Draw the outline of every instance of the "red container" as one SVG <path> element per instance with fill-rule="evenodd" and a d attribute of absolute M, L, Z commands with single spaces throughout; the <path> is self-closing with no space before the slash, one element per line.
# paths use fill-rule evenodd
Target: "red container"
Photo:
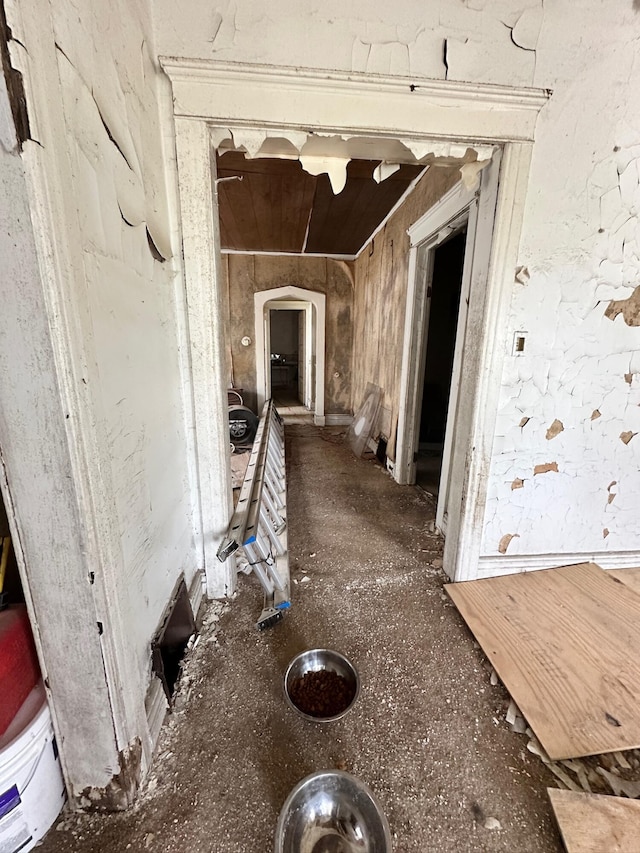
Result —
<path fill-rule="evenodd" d="M 39 679 L 40 671 L 27 611 L 25 605 L 13 605 L 0 612 L 0 737 L 5 732 L 17 712 Z"/>

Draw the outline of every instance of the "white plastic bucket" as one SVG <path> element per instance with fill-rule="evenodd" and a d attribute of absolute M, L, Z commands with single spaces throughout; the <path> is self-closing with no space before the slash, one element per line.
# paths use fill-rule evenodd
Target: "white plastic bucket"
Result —
<path fill-rule="evenodd" d="M 30 694 L 7 731 L 0 740 L 0 853 L 28 853 L 46 833 L 56 819 L 65 801 L 65 789 L 49 710 L 43 686 L 41 682 Z"/>

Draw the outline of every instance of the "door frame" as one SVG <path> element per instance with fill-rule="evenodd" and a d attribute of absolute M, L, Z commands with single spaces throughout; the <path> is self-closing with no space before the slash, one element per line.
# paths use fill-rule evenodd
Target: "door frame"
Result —
<path fill-rule="evenodd" d="M 256 385 L 259 411 L 271 394 L 270 369 L 270 348 L 268 318 L 270 310 L 286 309 L 305 310 L 305 405 L 313 411 L 315 425 L 325 425 L 325 340 L 326 294 L 290 285 L 254 293 L 254 312 L 256 371 Z"/>
<path fill-rule="evenodd" d="M 478 336 L 477 385 L 468 425 L 469 447 L 457 496 L 462 510 L 455 535 L 448 535 L 445 548 L 445 570 L 455 581 L 478 577 L 487 488 L 503 367 L 509 333 L 509 308 L 520 239 L 538 113 L 547 102 L 551 92 L 538 89 L 400 77 L 162 57 L 158 60 L 171 81 L 173 126 L 166 131 L 184 157 L 178 157 L 179 211 L 183 230 L 185 299 L 189 307 L 190 354 L 196 363 L 203 362 L 201 343 L 212 351 L 229 340 L 228 315 L 218 309 L 224 298 L 224 279 L 217 269 L 220 252 L 214 153 L 217 142 L 232 133 L 253 148 L 257 139 L 272 136 L 288 138 L 299 150 L 311 134 L 399 141 L 421 158 L 428 151 L 440 156 L 460 156 L 471 147 L 481 159 L 488 159 L 498 145 L 502 148 L 499 188 L 482 315 L 473 317 L 473 333 Z M 202 517 L 213 521 L 214 535 L 205 537 L 205 565 L 210 588 L 220 585 L 221 566 L 214 560 L 219 530 L 228 524 L 230 500 L 212 501 L 226 482 L 230 496 L 230 476 L 213 482 L 215 469 L 229 465 L 225 429 L 213 417 L 214 401 L 228 379 L 223 356 L 193 372 L 193 388 L 198 472 L 205 474 L 205 487 L 201 492 Z"/>
<path fill-rule="evenodd" d="M 399 484 L 414 484 L 416 480 L 416 467 L 415 454 L 418 444 L 430 307 L 429 291 L 432 281 L 435 250 L 467 222 L 467 234 L 460 305 L 456 333 L 457 342 L 461 329 L 461 319 L 466 320 L 466 306 L 463 302 L 465 287 L 468 295 L 468 283 L 470 276 L 470 261 L 471 209 L 475 207 L 475 192 L 466 189 L 458 182 L 448 193 L 408 229 L 410 243 L 403 351 L 402 360 L 399 410 L 394 478 Z M 447 411 L 447 433 L 449 430 L 449 405 Z"/>
<path fill-rule="evenodd" d="M 264 360 L 264 398 L 268 400 L 272 395 L 270 354 L 272 349 L 271 344 L 271 312 L 281 310 L 294 310 L 304 313 L 304 356 L 302 405 L 311 411 L 314 401 L 312 376 L 313 354 L 313 305 L 309 302 L 281 300 L 271 300 L 264 305 L 264 348 L 261 354 L 256 348 L 256 357 L 262 356 Z"/>

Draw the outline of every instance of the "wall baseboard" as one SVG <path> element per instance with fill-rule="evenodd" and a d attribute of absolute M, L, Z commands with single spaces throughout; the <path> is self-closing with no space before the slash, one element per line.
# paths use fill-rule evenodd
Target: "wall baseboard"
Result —
<path fill-rule="evenodd" d="M 353 420 L 353 416 L 346 414 L 325 414 L 325 425 L 329 426 L 333 426 L 350 425 Z"/>
<path fill-rule="evenodd" d="M 197 570 L 193 578 L 189 587 L 188 594 L 194 618 L 197 619 L 198 613 L 204 594 L 205 582 L 206 584 L 204 573 L 202 570 Z"/>
<path fill-rule="evenodd" d="M 145 701 L 145 707 L 146 713 L 152 752 L 155 748 L 168 708 L 168 703 L 162 683 L 157 676 L 152 675 Z"/>
<path fill-rule="evenodd" d="M 597 553 L 591 552 L 556 553 L 548 554 L 501 556 L 481 556 L 479 560 L 477 578 L 484 578 L 548 568 L 553 568 L 587 562 L 595 562 L 604 569 L 620 569 L 636 567 L 640 567 L 640 551 L 605 551 Z"/>

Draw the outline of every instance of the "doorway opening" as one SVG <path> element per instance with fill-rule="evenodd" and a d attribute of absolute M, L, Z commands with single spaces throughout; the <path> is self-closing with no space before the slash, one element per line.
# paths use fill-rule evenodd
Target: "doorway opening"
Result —
<path fill-rule="evenodd" d="M 305 406 L 305 312 L 300 309 L 282 309 L 270 308 L 268 312 L 270 328 L 270 352 L 271 396 L 278 408 L 296 408 Z"/>
<path fill-rule="evenodd" d="M 428 313 L 425 354 L 422 366 L 423 376 L 421 405 L 419 419 L 416 470 L 416 484 L 437 498 L 439 491 L 442 468 L 447 419 L 450 401 L 463 274 L 467 228 L 465 227 L 434 248 L 433 252 L 431 280 L 427 287 Z"/>
<path fill-rule="evenodd" d="M 258 411 L 262 409 L 265 401 L 273 397 L 280 412 L 288 415 L 311 414 L 316 425 L 324 425 L 325 357 L 325 333 L 326 295 L 294 286 L 287 286 L 254 293 L 254 309 L 256 344 L 256 368 Z M 278 399 L 296 401 L 278 404 Z M 284 321 L 279 319 L 280 314 L 285 315 Z"/>

